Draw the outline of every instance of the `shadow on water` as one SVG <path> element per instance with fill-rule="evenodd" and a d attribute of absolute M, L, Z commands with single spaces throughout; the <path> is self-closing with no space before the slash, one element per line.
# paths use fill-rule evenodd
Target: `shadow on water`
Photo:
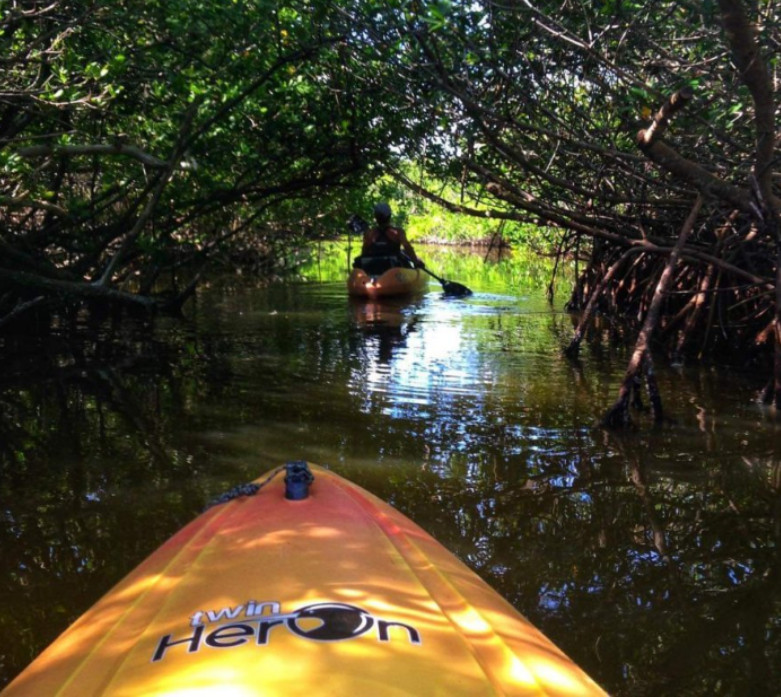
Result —
<path fill-rule="evenodd" d="M 545 300 L 546 274 L 523 259 L 484 268 L 481 259 L 435 257 L 434 267 L 477 291 L 469 299 L 447 300 L 433 283 L 419 298 L 381 303 L 347 302 L 342 279 L 265 287 L 233 278 L 205 284 L 186 320 L 57 329 L 46 339 L 0 337 L 3 368 L 0 387 L 0 686 L 6 682 L 83 610 L 215 496 L 289 459 L 307 459 L 329 465 L 400 508 L 457 553 L 615 695 L 778 695 L 781 659 L 778 542 L 781 535 L 781 462 L 777 423 L 752 403 L 749 378 L 696 365 L 668 369 L 659 361 L 659 384 L 677 423 L 657 431 L 647 426 L 620 437 L 593 429 L 600 414 L 612 401 L 626 365 L 627 351 L 612 335 L 595 333 L 576 367 L 562 357 L 574 321 Z"/>

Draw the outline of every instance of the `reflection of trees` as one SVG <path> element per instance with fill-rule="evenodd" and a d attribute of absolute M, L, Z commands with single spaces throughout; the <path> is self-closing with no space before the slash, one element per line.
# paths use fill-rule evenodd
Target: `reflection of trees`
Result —
<path fill-rule="evenodd" d="M 749 462 L 745 468 L 708 472 L 711 483 L 693 475 L 689 483 L 654 468 L 646 447 L 617 442 L 613 459 L 600 463 L 587 448 L 562 455 L 548 454 L 544 469 L 528 461 L 526 470 L 488 461 L 459 472 L 423 472 L 386 485 L 379 495 L 392 497 L 396 505 L 443 541 L 557 642 L 613 694 L 651 695 L 672 694 L 722 694 L 769 695 L 778 694 L 781 675 L 772 657 L 779 655 L 781 594 L 779 588 L 777 544 L 781 527 L 779 484 L 781 457 L 774 455 L 765 462 Z"/>
<path fill-rule="evenodd" d="M 368 369 L 366 336 L 339 300 L 338 310 L 324 317 L 287 286 L 254 295 L 231 285 L 204 298 L 197 329 L 184 324 L 116 330 L 109 326 L 18 347 L 0 337 L 4 370 L 0 379 L 0 627 L 1 683 L 127 570 L 217 494 L 254 474 L 274 428 L 281 432 L 278 452 L 315 445 L 333 466 L 348 465 L 350 477 L 399 507 L 464 559 L 616 695 L 772 694 L 778 684 L 779 614 L 777 546 L 781 528 L 781 455 L 775 450 L 744 461 L 724 437 L 717 410 L 705 411 L 695 445 L 686 442 L 685 427 L 600 443 L 583 423 L 583 404 L 564 400 L 558 387 L 574 375 L 568 362 L 551 352 L 542 335 L 552 330 L 562 341 L 570 329 L 567 315 L 539 321 L 499 311 L 464 316 L 475 344 L 461 346 L 457 357 L 471 360 L 464 374 L 480 376 L 479 389 L 459 390 L 428 370 L 423 406 L 389 391 L 359 403 Z M 690 406 L 718 404 L 719 394 L 737 383 L 708 379 L 689 392 L 698 398 Z M 223 445 L 196 435 L 207 431 L 225 433 L 246 427 L 254 432 L 249 440 L 226 438 Z M 409 345 L 418 348 L 430 325 L 426 312 L 404 314 L 405 320 L 421 317 Z M 601 382 L 577 385 L 587 402 L 600 398 Z M 712 462 L 674 458 L 679 448 L 686 454 L 714 452 Z M 605 366 L 616 348 L 606 341 L 603 356 L 584 359 Z M 253 448 L 215 466 L 214 454 L 234 456 L 248 442 Z M 660 372 L 660 380 L 680 378 Z"/>
<path fill-rule="evenodd" d="M 219 354 L 209 353 L 213 346 L 183 342 L 169 345 L 149 336 L 149 328 L 140 324 L 131 331 L 126 326 L 120 335 L 110 328 L 77 331 L 67 340 L 60 334 L 15 345 L 10 337 L 0 347 L 4 369 L 0 379 L 0 550 L 0 642 L 0 687 L 111 585 L 194 514 L 207 497 L 190 451 L 179 443 L 174 423 L 207 388 L 202 373 L 221 369 Z"/>

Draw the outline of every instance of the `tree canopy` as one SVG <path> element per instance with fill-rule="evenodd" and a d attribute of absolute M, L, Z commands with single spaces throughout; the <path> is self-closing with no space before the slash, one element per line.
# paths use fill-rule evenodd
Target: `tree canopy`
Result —
<path fill-rule="evenodd" d="M 359 107 L 345 55 L 345 35 L 350 31 L 342 16 L 311 3 L 171 1 L 159 2 L 72 1 L 6 3 L 0 27 L 6 78 L 0 108 L 2 251 L 0 282 L 5 293 L 1 308 L 6 314 L 31 301 L 49 302 L 55 296 L 108 296 L 117 301 L 151 304 L 149 294 L 165 266 L 202 257 L 249 229 L 259 230 L 284 223 L 285 209 L 297 211 L 287 217 L 301 223 L 316 211 L 311 202 L 324 189 L 334 193 L 367 172 L 378 151 L 388 146 L 389 130 L 377 127 Z"/>
<path fill-rule="evenodd" d="M 379 173 L 389 173 L 413 190 L 460 214 L 545 224 L 560 229 L 559 248 L 585 261 L 570 304 L 584 315 L 569 351 L 574 354 L 596 309 L 649 321 L 634 372 L 649 371 L 647 343 L 662 333 L 675 356 L 721 348 L 753 355 L 770 344 L 777 346 L 776 374 L 767 391 L 781 405 L 781 330 L 778 274 L 780 197 L 777 157 L 779 11 L 775 3 L 600 0 L 480 2 L 402 0 L 334 3 L 329 0 L 125 1 L 5 1 L 0 22 L 5 78 L 0 100 L 0 323 L 34 308 L 93 297 L 146 306 L 179 306 L 192 288 L 168 272 L 186 263 L 188 269 L 241 238 L 267 249 L 314 231 L 343 220 L 347 200 L 354 202 Z M 443 182 L 447 188 L 432 190 L 429 181 Z"/>

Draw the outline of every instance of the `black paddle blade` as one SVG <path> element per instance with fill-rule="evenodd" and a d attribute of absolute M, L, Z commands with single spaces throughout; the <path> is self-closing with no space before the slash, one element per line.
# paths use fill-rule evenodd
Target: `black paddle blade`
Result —
<path fill-rule="evenodd" d="M 442 285 L 445 295 L 455 297 L 464 297 L 472 294 L 472 290 L 461 284 L 450 281 L 443 281 Z"/>
<path fill-rule="evenodd" d="M 353 234 L 359 235 L 363 235 L 369 226 L 367 222 L 357 214 L 353 214 L 347 221 L 347 225 Z"/>

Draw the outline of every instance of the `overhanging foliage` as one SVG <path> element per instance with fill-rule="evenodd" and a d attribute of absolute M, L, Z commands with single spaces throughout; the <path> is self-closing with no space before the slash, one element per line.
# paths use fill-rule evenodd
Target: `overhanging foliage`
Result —
<path fill-rule="evenodd" d="M 671 351 L 680 356 L 723 348 L 752 356 L 769 344 L 777 347 L 776 376 L 766 392 L 781 405 L 781 336 L 777 277 L 779 198 L 776 149 L 779 19 L 776 5 L 723 0 L 714 3 L 602 1 L 359 2 L 243 0 L 227 3 L 186 0 L 148 3 L 55 0 L 6 4 L 0 24 L 6 71 L 0 106 L 1 323 L 40 305 L 100 296 L 143 306 L 179 305 L 190 287 L 167 273 L 164 302 L 150 295 L 166 272 L 246 237 L 272 255 L 277 230 L 315 230 L 315 219 L 360 194 L 362 185 L 384 172 L 456 212 L 558 227 L 564 235 L 563 249 L 587 260 L 570 306 L 619 314 L 644 321 L 685 220 L 700 196 L 703 202 L 679 247 L 650 337 L 666 336 Z M 403 164 L 412 161 L 426 174 L 421 181 L 405 176 Z M 432 180 L 459 195 L 447 198 L 425 187 Z"/>

